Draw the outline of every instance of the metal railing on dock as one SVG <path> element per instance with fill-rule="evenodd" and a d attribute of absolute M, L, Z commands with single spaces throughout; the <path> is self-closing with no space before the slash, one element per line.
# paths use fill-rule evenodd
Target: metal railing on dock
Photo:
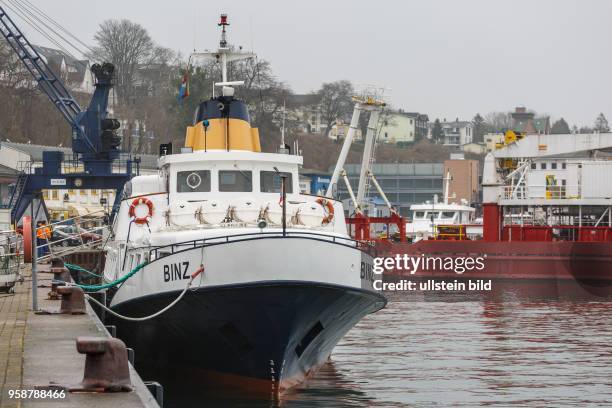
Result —
<path fill-rule="evenodd" d="M 99 210 L 84 216 L 78 216 L 62 220 L 49 224 L 43 224 L 36 227 L 37 247 L 39 261 L 45 261 L 55 257 L 67 255 L 84 250 L 89 250 L 98 248 L 109 234 L 108 215 L 104 210 Z"/>
<path fill-rule="evenodd" d="M 23 261 L 23 237 L 13 230 L 6 231 L 0 231 L 0 291 L 12 291 L 16 281 L 20 279 L 20 266 Z"/>

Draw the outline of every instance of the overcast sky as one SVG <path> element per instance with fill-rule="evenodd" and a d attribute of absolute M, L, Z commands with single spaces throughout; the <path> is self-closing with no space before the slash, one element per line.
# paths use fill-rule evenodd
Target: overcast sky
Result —
<path fill-rule="evenodd" d="M 160 1 L 128 0 L 81 1 L 77 0 L 30 0 L 90 44 L 98 24 L 108 18 L 127 18 L 144 26 L 158 44 L 188 54 L 195 45 L 198 50 L 215 47 L 218 42 L 217 18 L 219 13 L 226 12 L 230 17 L 229 41 L 249 49 L 253 46 L 259 57 L 270 61 L 276 75 L 297 93 L 305 93 L 316 89 L 324 82 L 347 79 L 357 84 L 376 84 L 389 88 L 390 102 L 396 107 L 428 114 L 430 118 L 471 119 L 476 112 L 507 111 L 520 104 L 555 118 L 564 117 L 570 124 L 591 125 L 599 111 L 612 119 L 609 97 L 612 81 L 612 23 L 612 0 L 507 0 L 337 1 L 333 0 L 285 1 L 236 0 L 221 2 L 186 0 Z M 35 41 L 46 43 L 28 29 Z"/>

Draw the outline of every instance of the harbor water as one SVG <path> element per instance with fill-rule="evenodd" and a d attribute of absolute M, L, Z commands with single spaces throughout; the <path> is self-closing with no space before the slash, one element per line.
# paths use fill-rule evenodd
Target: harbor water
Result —
<path fill-rule="evenodd" d="M 168 401 L 170 406 L 295 407 L 433 407 L 517 406 L 542 407 L 611 406 L 612 399 L 612 301 L 598 296 L 573 295 L 558 287 L 552 291 L 544 285 L 534 288 L 526 285 L 500 288 L 495 293 L 463 295 L 435 293 L 424 296 L 389 293 L 390 302 L 385 309 L 364 319 L 337 346 L 330 360 L 307 383 L 283 396 L 280 401 L 218 389 L 208 390 L 206 397 L 199 401 L 180 401 L 180 406 Z"/>

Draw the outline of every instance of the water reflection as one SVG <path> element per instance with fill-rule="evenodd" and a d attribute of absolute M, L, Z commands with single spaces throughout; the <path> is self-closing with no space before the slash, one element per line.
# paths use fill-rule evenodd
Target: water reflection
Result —
<path fill-rule="evenodd" d="M 389 293 L 392 300 L 384 311 L 368 317 L 347 335 L 335 350 L 331 361 L 303 386 L 286 395 L 279 401 L 211 390 L 197 402 L 190 401 L 192 406 L 270 407 L 353 407 L 508 406 L 512 405 L 569 407 L 591 405 L 610 406 L 612 401 L 612 303 L 606 298 L 585 296 L 583 292 L 574 294 L 559 287 L 509 285 L 494 292 L 476 295 L 440 294 L 416 295 L 411 298 Z"/>

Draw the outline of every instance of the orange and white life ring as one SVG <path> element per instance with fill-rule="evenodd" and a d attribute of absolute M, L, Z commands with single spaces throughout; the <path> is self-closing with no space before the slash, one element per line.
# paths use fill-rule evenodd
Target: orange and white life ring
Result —
<path fill-rule="evenodd" d="M 134 199 L 129 208 L 129 216 L 133 218 L 136 224 L 146 224 L 153 214 L 153 205 L 152 201 L 145 197 L 139 197 Z M 145 205 L 148 207 L 148 211 L 147 215 L 138 217 L 136 215 L 136 208 L 141 205 Z"/>
<path fill-rule="evenodd" d="M 334 207 L 332 201 L 321 197 L 316 200 L 316 204 L 317 203 L 323 207 L 326 213 L 326 215 L 323 219 L 322 221 L 322 225 L 326 225 L 328 224 L 333 220 L 334 216 Z"/>

